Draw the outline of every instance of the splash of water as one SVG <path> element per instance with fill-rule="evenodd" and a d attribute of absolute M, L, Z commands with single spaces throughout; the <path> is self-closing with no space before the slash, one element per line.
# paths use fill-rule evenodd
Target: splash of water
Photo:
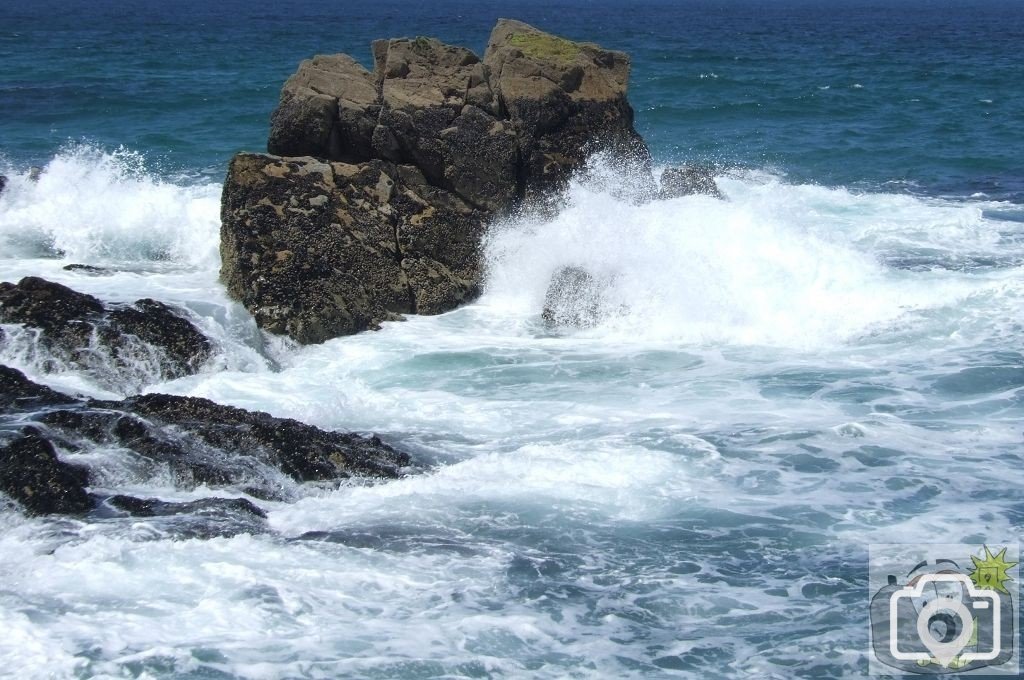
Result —
<path fill-rule="evenodd" d="M 977 238 L 985 223 L 980 207 L 932 204 L 912 197 L 883 194 L 856 195 L 846 190 L 782 184 L 775 176 L 719 177 L 728 200 L 697 196 L 634 204 L 580 182 L 571 187 L 566 209 L 552 219 L 519 219 L 495 226 L 486 241 L 487 287 L 482 303 L 512 315 L 539 317 L 551 278 L 563 267 L 580 267 L 601 282 L 599 326 L 579 332 L 578 336 L 656 341 L 715 342 L 810 347 L 845 341 L 910 312 L 954 303 L 979 288 L 943 265 L 943 258 L 970 241 L 973 247 L 995 248 L 997 243 Z M 914 246 L 929 257 L 932 271 L 911 280 L 887 261 L 893 250 L 905 253 Z"/>
<path fill-rule="evenodd" d="M 8 186 L 0 198 L 0 239 L 7 257 L 59 256 L 72 261 L 92 264 L 113 262 L 168 261 L 200 268 L 218 267 L 217 237 L 219 221 L 220 186 L 212 183 L 180 186 L 160 178 L 146 169 L 144 157 L 139 153 L 123 149 L 110 152 L 86 145 L 68 146 L 50 161 L 34 181 L 27 172 L 10 173 Z"/>

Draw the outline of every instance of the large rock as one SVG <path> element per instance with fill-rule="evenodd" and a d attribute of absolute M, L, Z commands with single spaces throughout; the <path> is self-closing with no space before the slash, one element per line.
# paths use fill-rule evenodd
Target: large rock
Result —
<path fill-rule="evenodd" d="M 301 62 L 298 71 L 284 84 L 279 105 L 272 116 L 268 147 L 270 153 L 286 156 L 314 155 L 332 159 L 361 160 L 371 155 L 371 143 L 376 117 L 379 112 L 378 93 L 373 78 L 358 62 L 346 55 L 325 55 Z"/>
<path fill-rule="evenodd" d="M 224 192 L 222 240 L 223 278 L 230 294 L 243 302 L 261 327 L 309 344 L 371 328 L 407 313 L 441 313 L 476 295 L 479 279 L 478 251 L 483 227 L 482 214 L 451 193 L 428 184 L 418 169 L 378 160 L 356 165 L 305 158 L 288 158 L 240 153 L 231 162 Z"/>
<path fill-rule="evenodd" d="M 627 55 L 552 36 L 519 22 L 502 19 L 494 29 L 483 60 L 469 50 L 425 38 L 374 41 L 372 74 L 347 55 L 320 56 L 304 62 L 285 85 L 272 120 L 268 149 L 274 155 L 238 154 L 230 164 L 222 201 L 222 275 L 230 294 L 242 301 L 264 328 L 307 344 L 368 329 L 408 313 L 441 314 L 475 297 L 481 280 L 480 244 L 488 221 L 522 207 L 544 206 L 595 153 L 603 152 L 653 194 L 649 153 L 633 127 L 633 112 L 626 99 L 629 65 Z"/>
<path fill-rule="evenodd" d="M 151 299 L 141 299 L 130 305 L 109 306 L 94 297 L 37 277 L 25 277 L 17 284 L 0 281 L 0 323 L 22 324 L 38 332 L 35 342 L 48 356 L 49 368 L 56 369 L 63 365 L 90 372 L 101 382 L 115 387 L 139 390 L 149 382 L 172 379 L 195 373 L 212 355 L 213 349 L 209 340 L 190 322 L 169 306 Z"/>
<path fill-rule="evenodd" d="M 591 43 L 578 43 L 548 34 L 521 22 L 503 19 L 493 29 L 484 58 L 503 112 L 509 117 L 520 141 L 522 192 L 527 199 L 542 199 L 555 187 L 559 187 L 594 154 L 601 153 L 624 173 L 642 185 L 650 183 L 650 156 L 645 144 L 633 127 L 634 113 L 626 97 L 630 65 L 627 54 L 603 49 Z"/>

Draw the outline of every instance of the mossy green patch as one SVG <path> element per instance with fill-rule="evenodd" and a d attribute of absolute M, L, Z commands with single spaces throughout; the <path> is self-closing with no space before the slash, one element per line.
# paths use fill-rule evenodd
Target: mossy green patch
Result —
<path fill-rule="evenodd" d="M 519 48 L 525 55 L 535 58 L 562 61 L 570 61 L 576 58 L 581 50 L 577 43 L 558 37 L 537 33 L 517 33 L 511 35 L 508 40 L 509 44 Z"/>
<path fill-rule="evenodd" d="M 422 55 L 429 51 L 431 44 L 431 40 L 423 36 L 417 36 L 412 42 L 412 50 L 416 53 Z"/>

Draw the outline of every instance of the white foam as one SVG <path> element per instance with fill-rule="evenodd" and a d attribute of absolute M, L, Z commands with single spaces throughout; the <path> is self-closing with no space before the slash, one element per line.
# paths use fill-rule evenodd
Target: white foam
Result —
<path fill-rule="evenodd" d="M 487 290 L 479 302 L 448 314 L 385 324 L 383 330 L 301 348 L 280 340 L 265 341 L 216 282 L 216 259 L 135 227 L 86 230 L 79 242 L 132 263 L 103 278 L 60 270 L 66 260 L 2 259 L 2 279 L 37 273 L 107 299 L 130 301 L 145 295 L 182 305 L 226 348 L 215 369 L 151 389 L 199 396 L 338 429 L 372 430 L 436 468 L 395 482 L 297 490 L 296 504 L 262 502 L 275 535 L 206 540 L 165 541 L 144 518 L 85 524 L 66 520 L 28 520 L 0 510 L 0 575 L 11 598 L 0 599 L 0 654 L 13 673 L 96 676 L 222 673 L 246 677 L 450 675 L 625 676 L 657 673 L 653 656 L 689 655 L 689 674 L 735 671 L 775 678 L 825 657 L 855 674 L 863 598 L 804 594 L 806 585 L 856 586 L 857 545 L 942 535 L 1012 534 L 1013 489 L 1023 484 L 1015 456 L 1021 441 L 1015 383 L 990 394 L 936 395 L 935 379 L 965 368 L 1012 363 L 1020 348 L 1024 270 L 1005 264 L 1021 254 L 1020 223 L 985 218 L 997 205 L 787 184 L 763 171 L 718 177 L 728 202 L 698 196 L 636 206 L 592 186 L 574 185 L 567 210 L 554 219 L 511 221 L 489 235 Z M 551 272 L 566 264 L 586 267 L 613 280 L 607 320 L 597 328 L 552 335 L 539 320 Z M 96 466 L 96 489 L 183 500 L 238 491 L 174 488 L 170 477 L 138 469 L 123 451 L 101 448 L 63 456 Z M 187 201 L 190 189 L 116 174 L 105 175 L 129 204 L 168 189 Z M 14 193 L 0 197 L 0 236 L 17 236 L 7 208 L 20 204 L 18 178 Z M 72 372 L 42 377 L 68 389 L 87 379 Z M 964 258 L 1000 260 L 994 269 L 953 266 Z M 199 244 L 217 237 L 205 217 L 195 222 Z M 778 639 L 781 627 L 799 628 L 799 638 Z"/>
<path fill-rule="evenodd" d="M 951 248 L 978 237 L 983 223 L 979 207 L 933 206 L 908 196 L 858 195 L 843 190 L 720 177 L 728 201 L 699 196 L 635 205 L 575 184 L 567 209 L 551 220 L 518 220 L 494 227 L 487 242 L 488 283 L 482 303 L 503 314 L 539 316 L 551 276 L 561 266 L 579 266 L 611 282 L 601 299 L 605 319 L 599 328 L 581 335 L 642 341 L 725 342 L 811 347 L 838 343 L 912 310 L 942 305 L 961 299 L 975 289 L 974 283 L 942 275 L 907 281 L 886 268 L 881 258 L 894 239 L 929 238 L 931 244 L 947 236 Z"/>
<path fill-rule="evenodd" d="M 8 185 L 0 197 L 0 234 L 4 247 L 4 257 L 27 257 L 56 253 L 71 261 L 92 264 L 113 262 L 172 261 L 200 267 L 216 267 L 218 263 L 218 243 L 220 186 L 213 183 L 180 187 L 146 171 L 142 155 L 124 149 L 108 152 L 89 146 L 80 145 L 70 147 L 56 156 L 45 166 L 37 181 L 30 180 L 27 172 L 12 174 Z"/>

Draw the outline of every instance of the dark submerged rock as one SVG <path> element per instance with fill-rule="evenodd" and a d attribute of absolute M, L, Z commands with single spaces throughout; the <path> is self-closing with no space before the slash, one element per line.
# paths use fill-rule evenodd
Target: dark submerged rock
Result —
<path fill-rule="evenodd" d="M 601 281 L 585 269 L 578 267 L 562 267 L 553 274 L 545 295 L 542 318 L 549 327 L 563 326 L 581 328 L 591 327 L 599 323 L 603 315 L 603 299 L 606 282 Z"/>
<path fill-rule="evenodd" d="M 88 483 L 88 472 L 83 468 L 60 461 L 52 444 L 33 428 L 26 428 L 21 435 L 0 448 L 0 490 L 16 501 L 31 515 L 60 514 L 83 514 L 93 508 L 93 502 L 85 488 Z"/>
<path fill-rule="evenodd" d="M 660 180 L 659 198 L 668 199 L 697 194 L 708 195 L 719 199 L 723 198 L 715 180 L 715 173 L 713 167 L 702 165 L 689 164 L 680 167 L 668 168 L 663 171 Z"/>
<path fill-rule="evenodd" d="M 4 175 L 0 175 L 0 194 L 2 194 L 8 182 L 8 178 Z"/>
<path fill-rule="evenodd" d="M 259 518 L 266 519 L 266 513 L 248 499 L 238 498 L 210 498 L 187 502 L 169 502 L 151 498 L 139 498 L 122 495 L 108 497 L 105 502 L 112 507 L 135 517 L 151 517 L 201 513 L 222 512 L 244 513 Z"/>
<path fill-rule="evenodd" d="M 272 118 L 268 149 L 274 156 L 238 154 L 230 164 L 222 198 L 222 276 L 230 294 L 245 305 L 263 328 L 308 344 L 365 330 L 408 313 L 433 314 L 448 311 L 477 296 L 482 274 L 480 247 L 487 222 L 519 208 L 545 207 L 594 153 L 604 152 L 653 194 L 649 153 L 633 126 L 633 112 L 626 98 L 630 62 L 625 54 L 552 36 L 520 22 L 499 20 L 482 60 L 468 49 L 425 38 L 374 41 L 372 74 L 347 55 L 319 56 L 303 62 L 284 87 Z"/>
<path fill-rule="evenodd" d="M 187 502 L 169 502 L 151 498 L 139 498 L 117 494 L 103 500 L 103 508 L 124 516 L 149 519 L 154 527 L 162 533 L 178 539 L 199 538 L 229 537 L 241 534 L 259 534 L 267 531 L 265 512 L 249 500 L 241 498 L 208 498 Z"/>
<path fill-rule="evenodd" d="M 151 299 L 138 300 L 133 305 L 119 306 L 105 305 L 99 299 L 38 277 L 25 277 L 17 284 L 0 281 L 0 322 L 22 324 L 40 331 L 38 342 L 50 353 L 56 363 L 63 363 L 101 375 L 112 373 L 111 379 L 141 382 L 139 364 L 149 362 L 156 366 L 156 375 L 147 377 L 167 380 L 195 373 L 214 351 L 211 343 L 193 324 L 180 316 L 173 308 Z"/>
<path fill-rule="evenodd" d="M 112 274 L 112 272 L 105 268 L 84 264 L 74 263 L 66 265 L 62 268 L 63 270 L 77 272 L 90 275 L 101 276 L 107 276 Z"/>
<path fill-rule="evenodd" d="M 297 482 L 333 483 L 353 477 L 396 478 L 407 472 L 412 459 L 374 436 L 366 437 L 351 433 L 327 431 L 292 420 L 214 403 L 206 399 L 157 394 L 138 396 L 119 401 L 98 401 L 67 396 L 28 380 L 20 371 L 0 365 L 0 405 L 5 409 L 0 415 L 0 436 L 6 427 L 19 426 L 30 410 L 39 426 L 28 434 L 7 434 L 7 439 L 30 437 L 32 446 L 22 443 L 1 459 L 0 476 L 11 481 L 2 489 L 21 501 L 16 484 L 27 475 L 50 474 L 53 479 L 64 466 L 53 454 L 50 467 L 32 457 L 14 456 L 25 450 L 77 450 L 112 445 L 129 452 L 156 476 L 169 468 L 179 489 L 201 486 L 237 488 L 261 499 L 288 499 L 289 493 L 282 485 L 282 474 Z M 82 476 L 67 479 L 84 487 L 88 479 Z M 65 490 L 71 486 L 53 487 Z"/>
<path fill-rule="evenodd" d="M 254 412 L 218 404 L 207 399 L 157 394 L 150 394 L 129 398 L 122 403 L 125 409 L 163 427 L 172 426 L 222 451 L 234 451 L 264 460 L 299 481 L 328 480 L 358 476 L 395 478 L 410 461 L 408 455 L 397 451 L 375 436 L 368 438 L 350 433 L 328 432 L 292 419 L 278 418 L 262 412 Z"/>
<path fill-rule="evenodd" d="M 126 336 L 133 336 L 163 351 L 167 357 L 163 367 L 163 374 L 168 378 L 194 374 L 213 353 L 212 343 L 191 322 L 179 316 L 173 308 L 156 300 L 146 298 L 138 300 L 132 305 L 109 309 L 107 316 L 109 325 L 100 335 L 117 351 L 126 345 Z"/>

